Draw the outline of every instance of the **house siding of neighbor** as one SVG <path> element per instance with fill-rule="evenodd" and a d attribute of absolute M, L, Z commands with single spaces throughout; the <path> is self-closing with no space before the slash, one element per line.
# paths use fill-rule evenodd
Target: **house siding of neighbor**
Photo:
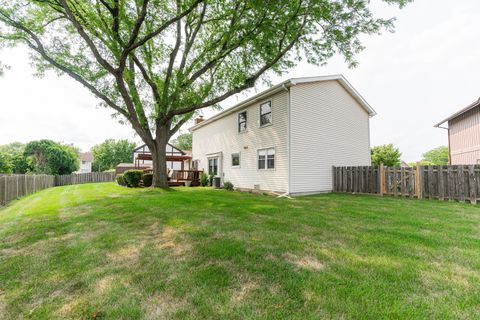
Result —
<path fill-rule="evenodd" d="M 89 152 L 85 152 L 87 153 L 81 153 L 79 159 L 80 157 L 80 166 L 78 171 L 76 172 L 79 173 L 88 173 L 92 172 L 93 156 L 93 154 Z"/>
<path fill-rule="evenodd" d="M 370 165 L 369 117 L 375 114 L 373 110 L 348 83 L 342 75 L 322 77 L 293 79 L 286 81 L 190 128 L 193 134 L 193 160 L 198 168 L 209 172 L 212 159 L 218 159 L 218 175 L 225 181 L 231 181 L 236 188 L 294 194 L 305 194 L 332 191 L 332 165 Z M 260 125 L 260 107 L 266 103 L 271 103 L 271 123 L 265 126 Z M 260 154 L 269 154 L 274 152 L 275 164 L 273 169 L 259 169 Z M 247 111 L 246 132 L 239 133 L 239 114 Z M 240 154 L 240 166 L 232 166 L 232 155 Z"/>
<path fill-rule="evenodd" d="M 448 130 L 449 150 L 450 163 L 453 165 L 469 165 L 480 164 L 480 98 L 479 100 L 434 126 L 446 129 Z M 443 127 L 441 126 L 447 122 L 448 127 Z"/>

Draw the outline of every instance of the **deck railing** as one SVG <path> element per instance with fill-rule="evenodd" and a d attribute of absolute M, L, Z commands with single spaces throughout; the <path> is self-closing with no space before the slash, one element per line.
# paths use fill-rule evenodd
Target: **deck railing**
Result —
<path fill-rule="evenodd" d="M 174 170 L 172 176 L 172 180 L 181 181 L 188 181 L 197 182 L 200 180 L 200 176 L 203 171 L 204 170 Z"/>

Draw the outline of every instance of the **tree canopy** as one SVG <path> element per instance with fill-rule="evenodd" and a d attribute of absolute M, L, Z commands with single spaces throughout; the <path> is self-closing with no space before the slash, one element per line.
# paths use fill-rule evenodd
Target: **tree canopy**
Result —
<path fill-rule="evenodd" d="M 427 165 L 448 165 L 449 163 L 449 150 L 447 146 L 441 146 L 427 152 L 422 155 L 423 158 L 421 162 Z"/>
<path fill-rule="evenodd" d="M 316 65 L 323 64 L 336 53 L 341 54 L 350 65 L 356 65 L 355 55 L 363 49 L 360 39 L 363 34 L 374 34 L 393 29 L 393 19 L 376 18 L 372 13 L 369 0 L 195 0 L 20 0 L 0 2 L 0 45 L 9 46 L 24 44 L 32 50 L 32 61 L 40 75 L 49 69 L 68 75 L 85 86 L 105 105 L 113 109 L 120 120 L 129 122 L 152 152 L 154 169 L 153 186 L 167 186 L 165 147 L 172 136 L 197 110 L 212 106 L 235 94 L 253 86 L 259 78 L 266 80 L 266 71 L 281 73 L 303 60 Z M 387 3 L 402 6 L 411 0 L 382 0 Z"/>
<path fill-rule="evenodd" d="M 62 144 L 49 140 L 30 141 L 25 147 L 24 155 L 29 158 L 28 159 L 30 166 L 32 172 L 37 173 L 49 174 L 56 175 L 69 174 L 79 169 L 79 151 L 73 146 Z"/>
<path fill-rule="evenodd" d="M 0 173 L 7 173 L 7 174 L 12 172 L 12 166 L 9 155 L 1 151 L 0 152 Z"/>
<path fill-rule="evenodd" d="M 0 153 L 2 153 L 9 163 L 10 173 L 23 174 L 27 173 L 30 169 L 30 167 L 26 157 L 24 154 L 25 144 L 18 142 L 14 142 L 12 143 L 0 146 Z"/>
<path fill-rule="evenodd" d="M 182 150 L 192 150 L 192 134 L 190 133 L 182 133 L 184 134 L 180 134 L 175 140 L 173 140 L 172 144 L 176 147 Z"/>
<path fill-rule="evenodd" d="M 401 161 L 401 153 L 398 148 L 391 144 L 386 144 L 384 145 L 376 146 L 371 149 L 371 157 L 372 165 L 377 166 L 381 164 L 385 165 L 390 167 L 399 166 Z"/>
<path fill-rule="evenodd" d="M 94 157 L 94 161 L 92 167 L 93 171 L 103 171 L 115 168 L 118 164 L 123 163 L 133 163 L 133 154 L 135 147 L 135 143 L 131 142 L 127 140 L 121 140 L 107 139 L 102 143 L 97 145 L 92 148 L 92 152 Z"/>

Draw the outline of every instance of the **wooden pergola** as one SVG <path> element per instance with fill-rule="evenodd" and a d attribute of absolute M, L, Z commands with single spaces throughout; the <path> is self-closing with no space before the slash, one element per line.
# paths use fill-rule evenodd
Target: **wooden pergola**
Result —
<path fill-rule="evenodd" d="M 191 156 L 183 155 L 168 155 L 167 153 L 166 157 L 166 161 L 169 162 L 180 162 L 181 164 L 181 169 L 183 172 L 184 168 L 184 161 L 189 160 L 191 160 Z M 143 154 L 138 154 L 135 160 L 135 167 L 138 168 L 140 167 L 140 161 L 152 161 L 153 159 L 151 154 L 149 153 L 145 153 Z"/>

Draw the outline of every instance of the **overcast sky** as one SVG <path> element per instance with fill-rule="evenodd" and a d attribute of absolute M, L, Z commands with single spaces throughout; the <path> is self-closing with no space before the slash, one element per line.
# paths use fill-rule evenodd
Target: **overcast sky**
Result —
<path fill-rule="evenodd" d="M 480 0 L 418 0 L 401 11 L 393 7 L 378 6 L 375 11 L 382 17 L 397 17 L 396 32 L 365 38 L 364 43 L 367 49 L 358 56 L 359 66 L 349 70 L 341 58 L 334 58 L 324 67 L 300 65 L 281 77 L 271 77 L 274 83 L 294 77 L 334 74 L 343 74 L 379 114 L 371 120 L 372 146 L 391 142 L 400 148 L 405 161 L 415 161 L 420 159 L 422 153 L 432 148 L 448 144 L 445 130 L 433 128 L 434 124 L 451 114 L 475 101 L 480 95 L 480 30 L 478 23 Z M 0 80 L 0 145 L 15 141 L 24 142 L 44 138 L 75 144 L 84 150 L 108 138 L 126 138 L 140 142 L 129 126 L 119 124 L 111 118 L 109 110 L 97 107 L 97 102 L 86 89 L 67 77 L 58 77 L 53 73 L 49 73 L 42 79 L 34 77 L 28 62 L 28 51 L 22 48 L 0 50 L 0 61 L 11 66 Z M 260 87 L 224 103 L 225 108 L 264 88 Z M 205 111 L 206 116 L 212 115 L 214 111 Z"/>

